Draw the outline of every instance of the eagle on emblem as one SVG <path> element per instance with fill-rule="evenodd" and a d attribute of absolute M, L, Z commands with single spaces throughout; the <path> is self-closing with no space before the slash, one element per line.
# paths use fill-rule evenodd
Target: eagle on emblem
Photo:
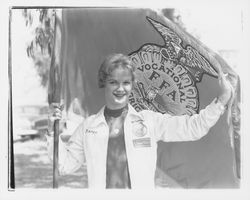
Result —
<path fill-rule="evenodd" d="M 195 78 L 196 82 L 200 82 L 204 73 L 206 73 L 211 76 L 216 77 L 218 76 L 218 74 L 214 68 L 211 65 L 198 51 L 191 46 L 189 45 L 183 46 L 184 43 L 180 37 L 173 31 L 169 28 L 158 22 L 154 20 L 149 17 L 146 17 L 147 19 L 160 34 L 164 40 L 165 44 L 161 50 L 162 55 L 167 58 L 176 61 L 180 62 Z"/>

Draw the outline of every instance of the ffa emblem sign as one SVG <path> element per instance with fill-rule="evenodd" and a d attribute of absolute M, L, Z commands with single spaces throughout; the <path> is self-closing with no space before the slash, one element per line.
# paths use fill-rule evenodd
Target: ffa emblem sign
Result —
<path fill-rule="evenodd" d="M 134 89 L 129 98 L 130 104 L 138 111 L 145 109 L 148 109 L 163 113 L 169 112 L 167 113 L 178 115 L 186 114 L 191 115 L 199 111 L 199 97 L 198 90 L 196 86 L 196 83 L 201 81 L 204 73 L 214 77 L 218 75 L 216 71 L 206 59 L 195 49 L 191 46 L 186 44 L 176 33 L 166 26 L 148 17 L 146 18 L 163 38 L 166 43 L 162 46 L 155 44 L 145 44 L 138 50 L 129 54 L 129 56 L 136 68 L 136 81 Z"/>

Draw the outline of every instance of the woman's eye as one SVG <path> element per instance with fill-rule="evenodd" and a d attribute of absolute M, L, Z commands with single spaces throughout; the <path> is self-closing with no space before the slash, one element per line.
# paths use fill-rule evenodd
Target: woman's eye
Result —
<path fill-rule="evenodd" d="M 109 84 L 113 84 L 112 85 L 117 83 L 114 81 L 109 81 Z"/>
<path fill-rule="evenodd" d="M 125 81 L 124 84 L 126 85 L 128 85 L 132 82 L 128 81 Z"/>

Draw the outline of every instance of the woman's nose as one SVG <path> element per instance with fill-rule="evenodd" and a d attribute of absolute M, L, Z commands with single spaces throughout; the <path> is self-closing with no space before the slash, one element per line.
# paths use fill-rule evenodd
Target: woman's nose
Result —
<path fill-rule="evenodd" d="M 119 84 L 117 90 L 118 91 L 124 91 L 125 90 L 123 84 Z"/>

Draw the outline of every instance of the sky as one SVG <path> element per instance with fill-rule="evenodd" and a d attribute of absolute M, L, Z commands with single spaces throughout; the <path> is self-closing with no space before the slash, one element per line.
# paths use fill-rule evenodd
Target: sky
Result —
<path fill-rule="evenodd" d="M 239 49 L 240 45 L 239 40 L 241 39 L 242 31 L 242 17 L 241 12 L 243 11 L 239 8 L 230 7 L 226 9 L 218 8 L 217 7 L 205 9 L 198 8 L 194 7 L 195 8 L 184 9 L 180 9 L 180 15 L 181 13 L 183 23 L 187 25 L 188 32 L 197 32 L 201 37 L 201 41 L 206 44 L 211 48 L 215 50 L 224 49 Z"/>
<path fill-rule="evenodd" d="M 12 17 L 13 17 L 12 24 L 12 36 L 11 34 L 12 42 L 12 73 L 13 105 L 41 104 L 46 102 L 46 97 L 47 97 L 45 88 L 41 87 L 39 77 L 33 64 L 32 59 L 27 56 L 26 50 L 27 46 L 30 42 L 34 36 L 33 35 L 34 27 L 38 22 L 34 20 L 33 26 L 31 27 L 26 26 L 25 23 L 24 18 L 21 13 L 21 10 L 13 10 Z"/>

